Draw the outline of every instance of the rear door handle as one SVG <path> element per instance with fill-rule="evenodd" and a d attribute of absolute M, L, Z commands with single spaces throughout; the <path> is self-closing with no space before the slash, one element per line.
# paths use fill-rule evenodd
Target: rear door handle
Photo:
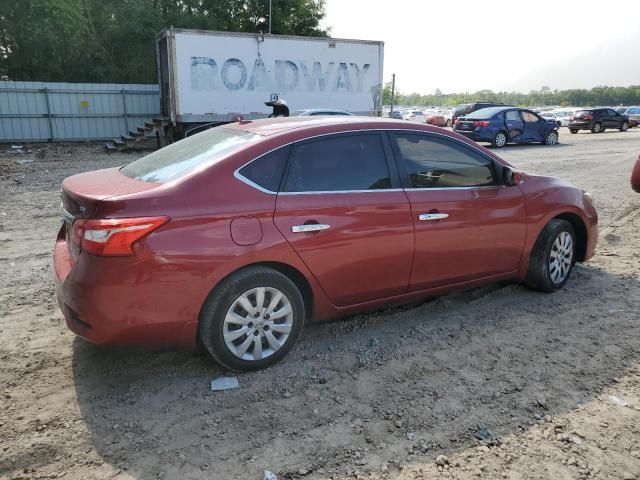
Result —
<path fill-rule="evenodd" d="M 428 213 L 426 214 L 419 214 L 418 219 L 421 221 L 431 221 L 444 219 L 448 218 L 449 215 L 445 213 Z"/>
<path fill-rule="evenodd" d="M 325 224 L 305 224 L 301 225 L 296 225 L 291 227 L 291 231 L 294 233 L 299 233 L 314 232 L 329 229 L 331 225 Z"/>

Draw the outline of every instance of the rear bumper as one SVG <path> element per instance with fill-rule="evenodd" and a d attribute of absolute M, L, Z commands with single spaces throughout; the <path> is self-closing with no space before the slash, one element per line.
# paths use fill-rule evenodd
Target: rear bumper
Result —
<path fill-rule="evenodd" d="M 568 128 L 570 129 L 579 130 L 591 130 L 592 126 L 591 122 L 574 122 L 568 124 Z"/>
<path fill-rule="evenodd" d="M 477 142 L 492 142 L 493 138 L 489 132 L 482 131 L 482 130 L 478 131 L 478 129 L 470 131 L 454 129 L 455 132 Z"/>
<path fill-rule="evenodd" d="M 61 229 L 56 240 L 53 259 L 57 299 L 69 329 L 77 335 L 93 343 L 101 345 L 125 345 L 182 346 L 188 348 L 195 348 L 197 317 L 180 301 L 175 292 L 179 290 L 175 283 L 167 282 L 160 273 L 156 275 L 140 267 L 138 257 L 104 258 L 82 253 L 75 262 L 71 257 L 65 237 L 64 229 Z"/>

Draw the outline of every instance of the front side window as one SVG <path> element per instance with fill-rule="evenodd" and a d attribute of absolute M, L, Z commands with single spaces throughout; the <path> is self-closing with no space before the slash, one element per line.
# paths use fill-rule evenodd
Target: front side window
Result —
<path fill-rule="evenodd" d="M 608 111 L 608 115 L 613 116 L 618 116 L 618 114 L 615 110 L 609 109 Z"/>
<path fill-rule="evenodd" d="M 296 145 L 292 149 L 287 176 L 282 192 L 316 192 L 390 189 L 391 185 L 390 176 L 379 133 L 371 134 L 339 135 Z"/>
<path fill-rule="evenodd" d="M 522 115 L 524 122 L 529 123 L 535 123 L 539 121 L 539 117 L 531 112 L 524 111 L 523 110 Z"/>
<path fill-rule="evenodd" d="M 395 133 L 391 135 L 394 139 L 397 155 L 402 163 L 409 177 L 411 188 L 429 188 L 472 187 L 496 185 L 493 162 L 489 159 L 463 146 L 453 142 L 424 135 L 409 133 Z"/>
<path fill-rule="evenodd" d="M 164 183 L 181 178 L 199 169 L 210 166 L 228 155 L 238 151 L 260 139 L 260 135 L 222 127 L 216 127 L 189 137 L 160 149 L 133 162 L 121 169 L 122 173 L 128 177 L 147 182 Z"/>
<path fill-rule="evenodd" d="M 262 188 L 271 192 L 277 192 L 284 170 L 286 166 L 290 150 L 290 146 L 286 146 L 268 153 L 262 156 L 243 167 L 238 171 L 242 176 Z"/>

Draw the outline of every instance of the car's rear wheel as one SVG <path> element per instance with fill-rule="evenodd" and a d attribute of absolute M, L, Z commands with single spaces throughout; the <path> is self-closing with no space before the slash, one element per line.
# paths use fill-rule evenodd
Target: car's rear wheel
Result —
<path fill-rule="evenodd" d="M 531 255 L 526 284 L 532 288 L 545 292 L 552 292 L 563 287 L 568 279 L 575 263 L 576 247 L 576 239 L 574 229 L 569 222 L 559 219 L 553 219 L 547 224 L 537 240 Z"/>
<path fill-rule="evenodd" d="M 593 132 L 591 133 L 600 133 L 603 131 L 602 126 L 600 122 L 596 122 L 592 127 L 591 131 Z"/>
<path fill-rule="evenodd" d="M 451 127 L 452 123 L 451 120 L 446 120 L 446 127 Z"/>
<path fill-rule="evenodd" d="M 238 371 L 249 371 L 265 368 L 281 360 L 291 349 L 301 333 L 305 318 L 305 308 L 303 298 L 298 288 L 288 277 L 277 271 L 264 267 L 249 267 L 234 274 L 226 279 L 214 290 L 205 303 L 200 316 L 199 334 L 202 343 L 216 361 L 228 369 Z"/>
<path fill-rule="evenodd" d="M 619 130 L 624 132 L 628 130 L 629 128 L 629 123 L 627 122 L 623 122 Z"/>
<path fill-rule="evenodd" d="M 501 131 L 499 131 L 494 137 L 493 142 L 492 140 L 492 145 L 497 148 L 502 148 L 507 142 L 507 136 L 505 132 Z"/>
<path fill-rule="evenodd" d="M 558 143 L 558 135 L 557 131 L 553 130 L 549 132 L 548 132 L 545 138 L 545 144 L 548 145 L 554 145 Z"/>
<path fill-rule="evenodd" d="M 577 134 L 578 132 L 578 130 L 576 129 L 569 129 L 570 133 L 573 134 Z"/>

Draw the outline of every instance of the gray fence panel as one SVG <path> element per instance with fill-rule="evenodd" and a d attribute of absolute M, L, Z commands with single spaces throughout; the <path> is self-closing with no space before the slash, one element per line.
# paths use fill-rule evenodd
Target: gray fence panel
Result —
<path fill-rule="evenodd" d="M 80 84 L 49 82 L 25 82 L 4 81 L 0 83 L 0 142 L 83 140 L 103 140 L 126 135 L 129 130 L 135 130 L 160 112 L 159 90 L 157 85 L 123 84 Z"/>

